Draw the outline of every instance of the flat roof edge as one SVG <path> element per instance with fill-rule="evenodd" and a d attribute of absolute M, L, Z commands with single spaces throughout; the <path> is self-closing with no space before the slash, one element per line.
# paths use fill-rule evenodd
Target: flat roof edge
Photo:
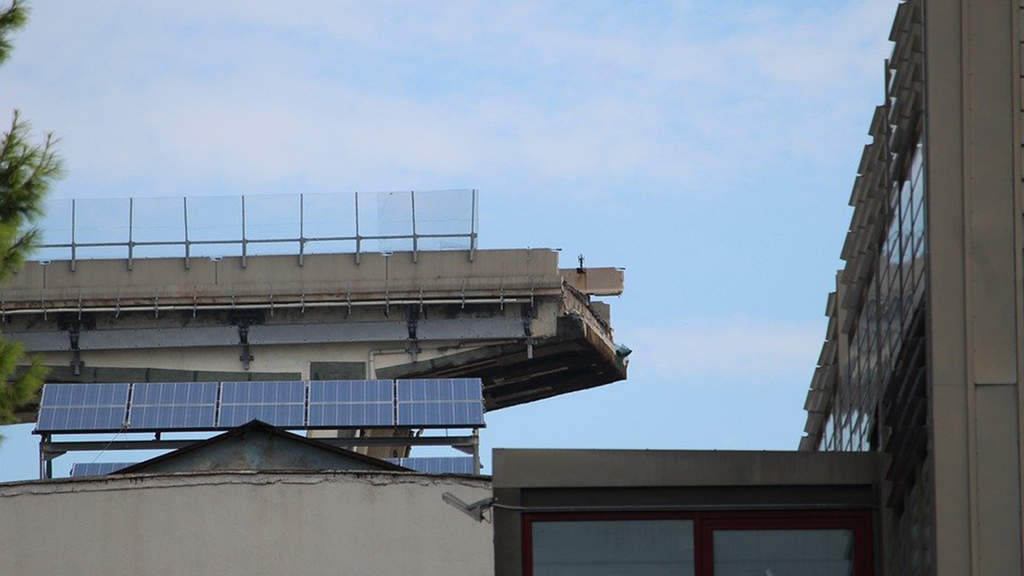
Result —
<path fill-rule="evenodd" d="M 875 453 L 836 453 L 784 451 L 636 450 L 574 450 L 494 449 L 492 457 L 492 475 L 494 488 L 629 487 L 675 486 L 719 486 L 874 485 L 880 474 L 880 455 Z"/>

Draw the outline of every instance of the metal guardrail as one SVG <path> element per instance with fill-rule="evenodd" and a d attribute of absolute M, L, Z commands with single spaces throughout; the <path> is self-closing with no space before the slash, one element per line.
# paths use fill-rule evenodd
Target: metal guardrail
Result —
<path fill-rule="evenodd" d="M 38 247 L 44 255 L 36 260 L 67 259 L 73 272 L 78 260 L 99 257 L 88 253 L 121 248 L 131 270 L 140 249 L 157 249 L 156 257 L 183 256 L 186 269 L 194 256 L 240 256 L 242 267 L 247 266 L 247 257 L 261 251 L 257 247 L 276 245 L 294 246 L 294 250 L 283 252 L 297 255 L 300 267 L 307 253 L 314 253 L 313 245 L 333 243 L 335 247 L 320 253 L 353 253 L 357 264 L 368 242 L 378 242 L 381 252 L 409 250 L 415 263 L 425 242 L 435 241 L 439 249 L 467 250 L 471 261 L 475 256 L 478 233 L 478 190 L 415 191 L 339 194 L 299 194 L 266 196 L 233 196 L 180 198 L 180 218 L 173 215 L 170 204 L 179 202 L 177 198 L 135 198 L 69 199 L 64 209 L 69 209 L 70 228 L 62 228 L 58 217 L 51 210 L 40 226 L 44 240 Z M 290 214 L 272 206 L 263 206 L 259 218 L 272 223 L 252 230 L 252 202 L 276 200 L 281 204 L 297 199 L 298 210 Z M 225 209 L 203 210 L 202 204 L 232 203 L 237 200 L 237 230 L 225 222 L 232 215 Z M 295 235 L 261 236 L 260 229 L 278 228 L 290 215 Z M 127 226 L 117 224 L 102 207 L 103 203 L 126 210 Z M 152 204 L 143 219 L 158 219 L 159 223 L 141 227 L 150 233 L 140 237 L 139 203 Z M 101 213 L 83 228 L 80 213 L 82 206 L 91 204 Z M 116 236 L 119 228 L 124 237 L 111 239 L 83 238 L 83 232 L 92 232 L 92 236 Z M 376 200 L 377 218 L 368 212 L 366 197 Z M 314 198 L 320 200 L 311 215 L 307 201 Z M 214 247 L 205 254 L 196 254 L 197 247 Z M 154 238 L 160 230 L 177 237 Z M 352 250 L 338 250 L 336 245 L 350 243 Z M 50 241 L 63 231 L 67 241 Z M 214 232 L 205 237 L 195 235 L 202 230 Z M 196 226 L 197 217 L 212 221 Z M 316 230 L 310 233 L 310 220 L 317 222 Z M 53 258 L 46 258 L 46 252 L 58 254 Z"/>

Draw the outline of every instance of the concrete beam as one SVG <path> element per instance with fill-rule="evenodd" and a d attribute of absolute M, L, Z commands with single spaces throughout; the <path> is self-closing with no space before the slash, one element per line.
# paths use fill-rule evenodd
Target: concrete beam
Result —
<path fill-rule="evenodd" d="M 270 295 L 278 301 L 303 298 L 308 301 L 375 300 L 407 298 L 466 297 L 557 294 L 563 281 L 557 269 L 558 253 L 547 249 L 524 250 L 483 250 L 470 262 L 464 252 L 435 251 L 419 253 L 418 262 L 413 262 L 410 253 L 364 254 L 360 264 L 356 264 L 351 254 L 308 254 L 302 267 L 293 256 L 251 256 L 243 268 L 240 258 L 226 257 L 220 260 L 193 259 L 190 269 L 185 269 L 181 258 L 161 258 L 136 260 L 132 270 L 128 270 L 123 260 L 81 260 L 73 273 L 66 262 L 30 262 L 0 290 L 4 309 L 109 304 L 152 304 L 156 298 L 163 304 L 264 301 Z"/>
<path fill-rule="evenodd" d="M 622 294 L 624 287 L 624 272 L 622 268 L 585 268 L 581 270 L 577 268 L 559 269 L 559 274 L 574 288 L 587 295 L 598 296 L 616 296 Z"/>
<path fill-rule="evenodd" d="M 314 344 L 325 343 L 401 342 L 410 338 L 406 319 L 396 319 L 391 321 L 251 325 L 247 339 L 251 345 Z M 79 337 L 79 350 L 126 350 L 164 348 L 187 348 L 233 346 L 239 343 L 238 327 L 228 325 L 172 328 L 143 328 L 82 330 Z M 417 341 L 470 341 L 520 339 L 524 337 L 522 320 L 517 317 L 495 316 L 418 320 Z M 6 337 L 21 342 L 27 352 L 70 351 L 69 337 L 66 331 L 5 332 Z"/>

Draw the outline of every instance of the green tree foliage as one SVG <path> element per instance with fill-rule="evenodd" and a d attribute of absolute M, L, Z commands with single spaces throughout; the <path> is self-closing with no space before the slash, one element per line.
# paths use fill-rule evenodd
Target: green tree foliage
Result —
<path fill-rule="evenodd" d="M 18 270 L 33 247 L 38 233 L 33 224 L 40 215 L 44 198 L 51 184 L 61 173 L 61 162 L 55 151 L 55 139 L 49 133 L 40 145 L 31 142 L 29 125 L 14 111 L 10 127 L 0 138 L 0 283 Z M 24 353 L 20 343 L 0 339 L 0 424 L 14 422 L 14 409 L 33 399 L 47 372 L 36 357 L 27 368 L 22 368 Z M 13 48 L 9 36 L 27 22 L 27 7 L 18 0 L 14 0 L 5 8 L 0 8 L 0 64 L 4 63 Z"/>

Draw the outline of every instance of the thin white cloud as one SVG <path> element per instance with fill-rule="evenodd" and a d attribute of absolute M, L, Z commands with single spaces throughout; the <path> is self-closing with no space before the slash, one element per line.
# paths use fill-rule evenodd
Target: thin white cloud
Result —
<path fill-rule="evenodd" d="M 658 182 L 663 190 L 705 191 L 757 180 L 752 174 L 784 157 L 797 156 L 818 164 L 835 163 L 838 149 L 863 134 L 870 114 L 857 87 L 880 73 L 887 26 L 894 8 L 890 0 L 856 0 L 831 9 L 816 7 L 783 11 L 745 5 L 668 4 L 656 22 L 627 7 L 594 5 L 578 14 L 541 1 L 498 6 L 472 3 L 420 4 L 230 2 L 39 4 L 10 65 L 0 70 L 0 110 L 20 105 L 40 128 L 53 129 L 62 135 L 71 173 L 60 189 L 73 189 L 77 179 L 138 182 L 184 191 L 216 181 L 238 189 L 296 180 L 316 188 L 418 186 L 422 182 L 395 182 L 409 175 L 452 185 L 475 185 L 481 179 L 498 182 L 512 177 L 571 182 L 586 190 L 612 180 Z"/>
<path fill-rule="evenodd" d="M 760 318 L 736 316 L 721 318 L 684 318 L 678 325 L 619 330 L 616 337 L 634 350 L 630 358 L 631 379 L 642 381 L 652 379 L 675 381 L 682 385 L 699 385 L 708 380 L 720 383 L 724 379 L 741 379 L 751 383 L 784 380 L 795 385 L 803 385 L 809 377 L 823 339 L 823 328 L 817 323 L 796 323 Z"/>

